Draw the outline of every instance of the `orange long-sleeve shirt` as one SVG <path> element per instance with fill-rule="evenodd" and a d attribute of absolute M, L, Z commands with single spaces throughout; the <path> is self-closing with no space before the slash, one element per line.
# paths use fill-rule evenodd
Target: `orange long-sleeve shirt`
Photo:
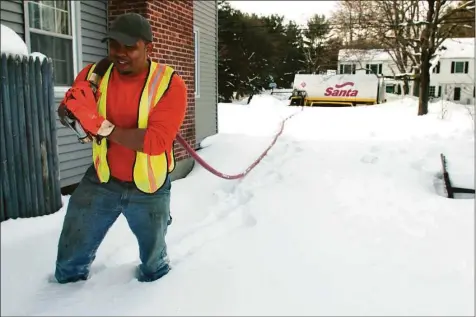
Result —
<path fill-rule="evenodd" d="M 169 88 L 150 113 L 142 151 L 153 156 L 170 149 L 184 119 L 187 105 L 187 91 L 186 86 L 182 78 L 175 74 L 172 78 Z M 107 97 L 107 119 L 115 125 L 122 128 L 137 128 L 139 102 L 148 72 L 147 70 L 140 74 L 133 76 L 125 76 L 120 74 L 113 68 L 109 82 Z M 112 176 L 123 181 L 133 181 L 133 167 L 135 160 L 136 152 L 112 141 L 108 141 L 108 149 L 107 158 Z M 91 65 L 87 65 L 77 76 L 74 83 L 85 80 Z"/>

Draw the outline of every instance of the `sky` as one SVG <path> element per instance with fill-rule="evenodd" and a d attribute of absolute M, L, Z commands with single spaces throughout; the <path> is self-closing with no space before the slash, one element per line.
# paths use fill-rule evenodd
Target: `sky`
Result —
<path fill-rule="evenodd" d="M 247 13 L 254 13 L 260 15 L 265 15 L 276 14 L 284 16 L 286 20 L 293 20 L 298 24 L 305 24 L 310 17 L 315 14 L 324 14 L 329 17 L 331 13 L 338 1 L 229 1 L 230 5 L 236 9 L 240 10 Z"/>

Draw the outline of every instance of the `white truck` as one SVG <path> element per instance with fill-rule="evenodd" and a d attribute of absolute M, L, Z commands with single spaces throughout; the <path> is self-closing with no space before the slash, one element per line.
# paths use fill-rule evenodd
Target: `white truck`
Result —
<path fill-rule="evenodd" d="M 294 79 L 292 96 L 290 105 L 305 106 L 343 106 L 372 105 L 385 102 L 385 85 L 383 77 L 378 77 L 374 74 L 331 74 L 327 75 L 307 74 L 296 74 Z"/>

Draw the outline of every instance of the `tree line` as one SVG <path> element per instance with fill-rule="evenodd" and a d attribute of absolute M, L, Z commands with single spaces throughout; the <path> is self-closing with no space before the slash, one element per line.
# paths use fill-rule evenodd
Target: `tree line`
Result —
<path fill-rule="evenodd" d="M 429 76 L 433 61 L 441 52 L 441 43 L 447 38 L 475 36 L 474 0 L 453 1 L 441 0 L 378 0 L 374 1 L 348 0 L 339 1 L 336 9 L 330 17 L 315 14 L 302 26 L 293 21 L 284 22 L 284 17 L 279 15 L 259 16 L 255 14 L 248 14 L 232 8 L 228 2 L 221 0 L 218 4 L 218 76 L 219 102 L 226 102 L 267 89 L 272 82 L 279 88 L 291 88 L 295 73 L 325 73 L 329 70 L 337 70 L 338 52 L 342 49 L 353 49 L 349 52 L 371 49 L 380 49 L 388 52 L 400 74 L 413 74 L 403 77 L 407 94 L 409 80 L 415 81 L 413 93 L 420 97 L 419 115 L 426 114 L 429 94 Z"/>
<path fill-rule="evenodd" d="M 284 17 L 279 15 L 259 16 L 255 14 L 248 14 L 232 8 L 226 1 L 219 1 L 218 22 L 219 41 L 218 46 L 219 98 L 221 102 L 227 102 L 269 88 L 269 84 L 273 83 L 282 88 L 290 88 L 297 72 L 306 73 L 324 71 L 328 68 L 337 69 L 337 54 L 342 45 L 341 40 L 337 37 L 330 37 L 332 28 L 327 18 L 322 15 L 316 15 L 307 22 L 307 27 L 299 26 L 295 21 L 284 22 Z"/>

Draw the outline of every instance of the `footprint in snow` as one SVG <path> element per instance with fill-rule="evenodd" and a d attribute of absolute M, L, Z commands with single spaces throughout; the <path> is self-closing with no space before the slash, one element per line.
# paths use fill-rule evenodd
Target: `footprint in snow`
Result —
<path fill-rule="evenodd" d="M 374 164 L 378 162 L 378 158 L 377 156 L 369 155 L 365 155 L 361 158 L 361 162 L 365 163 L 366 164 Z"/>
<path fill-rule="evenodd" d="M 370 148 L 370 152 L 372 153 L 376 153 L 380 151 L 380 147 L 378 146 L 373 146 Z"/>

